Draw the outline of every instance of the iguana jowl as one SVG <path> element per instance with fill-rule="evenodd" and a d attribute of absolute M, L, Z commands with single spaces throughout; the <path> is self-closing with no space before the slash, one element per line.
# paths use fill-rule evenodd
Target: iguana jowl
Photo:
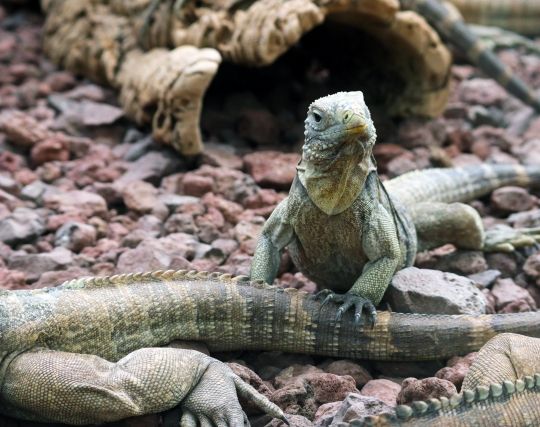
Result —
<path fill-rule="evenodd" d="M 361 322 L 362 309 L 366 309 L 369 321 L 373 324 L 376 314 L 375 306 L 379 303 L 395 272 L 413 262 L 417 249 L 430 249 L 450 242 L 461 248 L 512 250 L 514 246 L 533 244 L 540 236 L 540 229 L 523 230 L 493 229 L 486 236 L 479 214 L 471 207 L 460 202 L 474 199 L 500 186 L 512 184 L 525 185 L 532 181 L 540 182 L 540 167 L 526 167 L 508 165 L 475 167 L 459 169 L 434 169 L 406 174 L 383 185 L 378 178 L 372 153 L 376 132 L 361 92 L 341 92 L 317 100 L 310 105 L 305 123 L 305 141 L 301 160 L 288 197 L 278 205 L 263 228 L 252 263 L 251 278 L 272 283 L 278 271 L 281 251 L 287 246 L 295 265 L 322 288 L 329 290 L 326 301 L 333 300 L 342 303 L 337 318 L 353 306 L 357 321 Z"/>

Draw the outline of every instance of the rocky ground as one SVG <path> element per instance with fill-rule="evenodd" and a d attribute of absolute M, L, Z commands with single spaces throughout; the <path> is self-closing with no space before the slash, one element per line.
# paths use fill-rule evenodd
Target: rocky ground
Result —
<path fill-rule="evenodd" d="M 226 131 L 212 134 L 212 110 L 206 113 L 205 131 L 206 151 L 200 158 L 188 162 L 173 151 L 155 144 L 145 129 L 136 129 L 117 106 L 114 92 L 55 68 L 40 52 L 42 19 L 37 13 L 10 11 L 0 7 L 0 286 L 5 289 L 31 289 L 56 285 L 75 277 L 161 269 L 195 269 L 247 274 L 260 228 L 277 203 L 283 199 L 294 175 L 298 154 L 289 152 L 302 144 L 302 118 L 294 115 L 295 125 L 265 107 L 265 98 L 253 103 L 251 94 L 231 94 L 230 105 L 246 105 L 241 112 L 231 110 Z M 369 414 L 390 410 L 398 403 L 456 392 L 475 354 L 429 363 L 398 363 L 339 360 L 285 354 L 254 352 L 216 355 L 229 362 L 236 372 L 292 415 L 296 426 L 327 426 Z M 375 150 L 380 172 L 387 179 L 418 168 L 489 163 L 540 164 L 540 119 L 469 65 L 456 65 L 452 72 L 452 95 L 444 116 L 432 121 L 409 120 L 386 122 Z M 530 250 L 507 254 L 460 251 L 449 245 L 418 255 L 416 266 L 458 274 L 463 277 L 411 269 L 398 275 L 382 309 L 456 313 L 529 311 L 540 305 L 540 253 Z M 539 192 L 507 186 L 471 204 L 482 213 L 486 227 L 501 223 L 517 227 L 540 226 Z M 499 56 L 532 85 L 540 88 L 540 58 L 515 50 L 505 50 Z M 314 293 L 316 286 L 297 272 L 285 253 L 278 281 L 280 286 L 291 286 Z M 150 416 L 116 423 L 120 426 L 158 426 L 168 417 Z M 269 420 L 251 412 L 252 425 L 264 426 Z M 30 424 L 0 418 L 0 425 L 19 426 Z M 291 145 L 279 145 L 284 134 Z M 283 100 L 282 111 L 289 109 Z"/>

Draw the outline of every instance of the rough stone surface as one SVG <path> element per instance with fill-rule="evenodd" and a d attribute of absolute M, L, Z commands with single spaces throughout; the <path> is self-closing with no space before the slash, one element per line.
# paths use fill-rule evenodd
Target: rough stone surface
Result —
<path fill-rule="evenodd" d="M 441 369 L 435 373 L 435 377 L 449 381 L 454 384 L 457 389 L 460 390 L 464 378 L 477 355 L 477 352 L 473 352 L 463 357 L 456 356 L 451 358 L 447 363 L 447 366 Z"/>
<path fill-rule="evenodd" d="M 393 405 L 389 405 L 375 397 L 354 393 L 349 393 L 343 401 L 328 403 L 319 407 L 314 419 L 314 425 L 318 427 L 326 427 L 335 426 L 342 422 L 349 422 L 356 419 L 362 420 L 367 416 L 374 415 L 378 415 L 383 413 L 392 414 L 394 410 Z"/>
<path fill-rule="evenodd" d="M 474 282 L 467 278 L 456 275 L 435 270 L 419 269 L 415 267 L 409 267 L 398 272 L 394 277 L 386 294 L 386 298 L 394 310 L 400 312 L 442 314 L 484 314 L 486 303 L 481 292 L 474 286 Z"/>
<path fill-rule="evenodd" d="M 290 186 L 296 173 L 296 166 L 300 158 L 299 154 L 293 153 L 288 154 L 270 151 L 261 151 L 244 156 L 244 165 L 247 171 L 254 179 L 256 183 L 262 186 L 280 189 L 288 189 Z"/>
<path fill-rule="evenodd" d="M 361 395 L 374 397 L 380 400 L 389 406 L 396 406 L 397 397 L 401 389 L 401 386 L 392 381 L 385 379 L 375 379 L 368 382 L 362 387 L 361 391 Z"/>
<path fill-rule="evenodd" d="M 402 383 L 402 387 L 397 397 L 398 404 L 406 404 L 420 400 L 427 400 L 431 398 L 449 397 L 457 393 L 456 387 L 451 381 L 439 378 L 431 377 L 426 379 L 406 378 Z"/>
<path fill-rule="evenodd" d="M 17 208 L 12 214 L 0 220 L 0 241 L 9 244 L 16 244 L 29 241 L 41 235 L 45 230 L 45 226 L 43 216 L 38 213 L 40 212 L 25 208 Z"/>

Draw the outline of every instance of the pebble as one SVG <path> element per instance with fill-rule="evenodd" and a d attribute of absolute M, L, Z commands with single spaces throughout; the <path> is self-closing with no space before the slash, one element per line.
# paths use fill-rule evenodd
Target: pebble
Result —
<path fill-rule="evenodd" d="M 424 401 L 432 398 L 449 397 L 457 393 L 456 386 L 451 382 L 447 380 L 435 377 L 421 379 L 409 378 L 403 380 L 401 389 L 397 397 L 398 404 L 408 404 L 420 400 Z"/>

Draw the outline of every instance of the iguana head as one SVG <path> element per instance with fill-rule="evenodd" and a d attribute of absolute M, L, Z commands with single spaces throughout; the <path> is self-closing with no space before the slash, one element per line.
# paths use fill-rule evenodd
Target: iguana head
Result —
<path fill-rule="evenodd" d="M 335 159 L 337 157 L 353 155 L 357 154 L 361 159 L 371 155 L 371 150 L 376 138 L 376 132 L 367 107 L 364 101 L 363 93 L 359 91 L 353 92 L 339 92 L 316 100 L 309 107 L 307 117 L 305 121 L 305 142 L 303 146 L 303 159 L 316 162 Z"/>

